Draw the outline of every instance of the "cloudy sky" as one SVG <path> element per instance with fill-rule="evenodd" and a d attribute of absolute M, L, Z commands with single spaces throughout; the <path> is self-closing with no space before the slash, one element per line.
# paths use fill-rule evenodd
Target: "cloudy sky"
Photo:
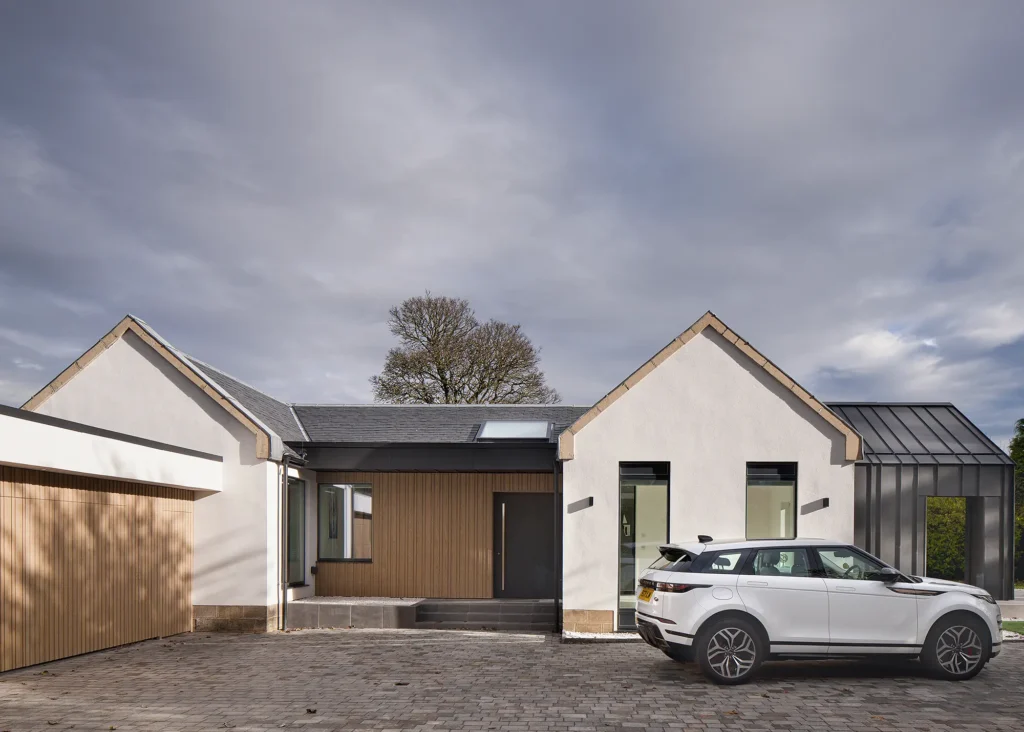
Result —
<path fill-rule="evenodd" d="M 389 306 L 425 290 L 469 298 L 480 317 L 519 321 L 541 349 L 548 378 L 569 403 L 590 404 L 709 308 L 823 399 L 952 400 L 1004 445 L 1024 404 L 1024 3 L 755 3 L 724 13 L 718 3 L 620 2 L 51 2 L 0 2 L 0 402 L 20 404 L 130 311 L 180 348 L 282 398 L 297 401 L 362 402 L 392 340 L 385 324 Z"/>

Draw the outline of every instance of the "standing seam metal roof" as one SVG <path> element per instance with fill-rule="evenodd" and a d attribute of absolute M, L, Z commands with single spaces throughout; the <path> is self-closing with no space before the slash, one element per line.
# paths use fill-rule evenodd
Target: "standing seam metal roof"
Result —
<path fill-rule="evenodd" d="M 871 463 L 978 465 L 1012 465 L 1013 461 L 956 407 L 948 403 L 833 403 L 826 405 L 862 435 L 864 442 L 864 460 Z"/>

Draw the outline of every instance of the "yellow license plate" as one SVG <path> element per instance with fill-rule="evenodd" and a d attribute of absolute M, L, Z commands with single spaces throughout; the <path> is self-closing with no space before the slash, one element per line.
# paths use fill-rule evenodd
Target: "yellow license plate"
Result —
<path fill-rule="evenodd" d="M 645 602 L 649 602 L 653 596 L 654 592 L 652 588 L 646 587 L 641 590 L 639 596 L 639 600 Z"/>

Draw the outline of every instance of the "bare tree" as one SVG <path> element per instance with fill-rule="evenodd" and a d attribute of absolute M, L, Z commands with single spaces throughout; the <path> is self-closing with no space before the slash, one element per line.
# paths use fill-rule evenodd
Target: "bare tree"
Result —
<path fill-rule="evenodd" d="M 402 404 L 551 404 L 560 401 L 559 393 L 545 385 L 545 378 L 539 367 L 539 350 L 521 330 L 520 326 L 492 320 L 480 324 L 467 300 L 433 295 L 428 291 L 424 296 L 410 298 L 390 310 L 389 328 L 401 343 L 389 351 L 382 372 L 370 379 L 377 402 Z"/>

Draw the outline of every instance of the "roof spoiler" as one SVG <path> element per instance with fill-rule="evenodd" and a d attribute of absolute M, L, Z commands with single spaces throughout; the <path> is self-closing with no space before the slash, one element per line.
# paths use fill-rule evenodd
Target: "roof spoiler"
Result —
<path fill-rule="evenodd" d="M 686 552 L 686 550 L 676 545 L 670 544 L 665 544 L 658 547 L 661 557 L 670 562 L 678 561 Z"/>

